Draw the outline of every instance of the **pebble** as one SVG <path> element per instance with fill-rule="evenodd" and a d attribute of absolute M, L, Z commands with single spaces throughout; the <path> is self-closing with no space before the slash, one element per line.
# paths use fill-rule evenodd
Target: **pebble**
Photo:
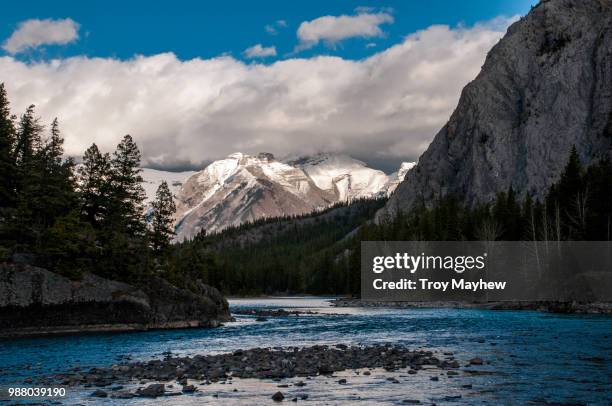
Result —
<path fill-rule="evenodd" d="M 165 385 L 163 384 L 151 384 L 146 387 L 137 389 L 137 393 L 138 395 L 144 397 L 152 397 L 154 398 L 158 396 L 163 396 L 165 393 Z"/>
<path fill-rule="evenodd" d="M 476 357 L 469 360 L 469 363 L 472 365 L 481 365 L 483 364 L 483 360 L 480 358 Z"/>
<path fill-rule="evenodd" d="M 197 389 L 196 388 L 194 385 L 184 385 L 182 388 L 182 392 L 185 393 L 192 393 L 196 392 Z"/>
<path fill-rule="evenodd" d="M 95 391 L 90 395 L 93 397 L 97 397 L 104 398 L 108 397 L 108 393 L 102 390 L 99 389 Z"/>

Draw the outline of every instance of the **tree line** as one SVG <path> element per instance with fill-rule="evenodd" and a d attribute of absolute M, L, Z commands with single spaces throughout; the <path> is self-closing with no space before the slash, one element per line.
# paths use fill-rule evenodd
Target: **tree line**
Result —
<path fill-rule="evenodd" d="M 145 195 L 140 174 L 140 151 L 130 135 L 125 135 L 112 154 L 102 152 L 95 143 L 86 150 L 79 166 L 70 158 L 64 158 L 63 140 L 58 120 L 54 119 L 48 129 L 42 125 L 32 104 L 20 117 L 12 116 L 5 86 L 0 83 L 0 261 L 22 262 L 43 267 L 76 279 L 85 272 L 91 272 L 107 277 L 130 282 L 137 281 L 165 261 L 173 234 L 172 217 L 174 210 L 173 197 L 164 181 L 157 190 L 156 198 L 146 214 L 144 208 Z"/>

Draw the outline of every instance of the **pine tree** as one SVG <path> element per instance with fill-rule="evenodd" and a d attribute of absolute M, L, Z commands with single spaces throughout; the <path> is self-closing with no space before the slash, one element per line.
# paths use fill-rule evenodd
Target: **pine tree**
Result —
<path fill-rule="evenodd" d="M 583 168 L 578 155 L 576 147 L 574 145 L 571 150 L 569 158 L 557 186 L 558 195 L 557 197 L 564 208 L 569 209 L 574 204 L 576 195 L 582 191 L 582 184 Z"/>
<path fill-rule="evenodd" d="M 48 162 L 48 166 L 57 168 L 61 166 L 62 162 L 63 152 L 64 152 L 63 147 L 64 139 L 62 138 L 60 133 L 58 120 L 56 117 L 51 124 L 51 132 L 50 137 L 47 142 L 44 148 Z"/>
<path fill-rule="evenodd" d="M 564 239 L 581 238 L 579 235 L 582 231 L 578 229 L 582 227 L 579 217 L 580 209 L 579 204 L 586 195 L 584 176 L 584 170 L 581 163 L 575 146 L 573 146 L 570 152 L 568 161 L 562 173 L 558 182 L 552 186 L 547 198 L 546 206 L 559 211 L 559 222 L 561 225 L 561 234 Z"/>
<path fill-rule="evenodd" d="M 5 88 L 3 83 L 0 83 L 0 208 L 10 207 L 15 201 L 15 177 L 16 169 L 13 151 L 14 147 L 16 134 L 15 125 L 15 117 L 11 115 L 9 102 Z"/>
<path fill-rule="evenodd" d="M 42 142 L 41 139 L 41 135 L 43 128 L 35 114 L 35 105 L 30 105 L 21 117 L 18 128 L 16 146 L 14 152 L 17 164 L 22 166 L 27 165 L 35 159 L 36 152 L 40 150 Z"/>
<path fill-rule="evenodd" d="M 45 227 L 51 226 L 56 218 L 67 214 L 76 207 L 77 202 L 76 197 L 73 173 L 74 163 L 72 159 L 63 159 L 64 152 L 63 147 L 64 141 L 60 133 L 57 117 L 52 123 L 49 137 L 43 144 L 40 150 L 37 154 L 37 165 L 36 170 L 40 172 L 38 176 L 40 183 L 37 187 L 38 203 L 36 208 L 37 214 L 41 219 Z"/>
<path fill-rule="evenodd" d="M 169 189 L 167 182 L 163 181 L 158 188 L 156 192 L 156 200 L 152 203 L 151 224 L 151 245 L 154 251 L 159 254 L 165 251 L 168 247 L 174 234 L 173 227 L 173 215 L 176 209 L 172 194 Z"/>
<path fill-rule="evenodd" d="M 36 209 L 41 206 L 40 202 L 41 194 L 40 187 L 43 183 L 43 175 L 44 171 L 41 165 L 41 136 L 43 128 L 35 114 L 34 108 L 32 104 L 21 117 L 18 127 L 14 155 L 17 169 L 15 187 L 17 195 L 15 212 L 11 219 L 9 228 L 13 237 L 23 250 L 31 252 L 33 247 L 42 239 L 42 230 L 44 226 Z"/>
<path fill-rule="evenodd" d="M 145 228 L 143 212 L 144 210 L 143 204 L 145 197 L 145 193 L 141 184 L 143 180 L 140 174 L 141 170 L 140 165 L 141 154 L 136 144 L 130 135 L 126 135 L 118 145 L 111 161 L 111 213 L 113 217 L 113 222 L 112 226 L 126 232 L 130 236 L 141 236 L 144 232 Z"/>
<path fill-rule="evenodd" d="M 89 223 L 95 228 L 99 228 L 108 213 L 111 173 L 110 157 L 108 153 L 102 154 L 94 142 L 85 152 L 82 164 L 78 171 L 79 182 L 78 183 L 78 191 L 81 203 L 81 212 Z"/>

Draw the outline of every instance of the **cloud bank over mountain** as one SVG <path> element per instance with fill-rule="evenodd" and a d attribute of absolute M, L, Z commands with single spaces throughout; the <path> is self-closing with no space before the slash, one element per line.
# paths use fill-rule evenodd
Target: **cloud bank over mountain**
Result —
<path fill-rule="evenodd" d="M 46 123 L 56 116 L 60 118 L 67 154 L 79 156 L 93 141 L 106 150 L 112 149 L 124 134 L 131 133 L 142 148 L 145 164 L 161 168 L 196 167 L 235 151 L 254 153 L 265 150 L 279 156 L 294 154 L 311 154 L 319 151 L 342 152 L 369 162 L 388 162 L 388 169 L 393 171 L 400 161 L 414 160 L 426 147 L 456 105 L 462 87 L 478 73 L 488 50 L 500 39 L 512 19 L 497 19 L 492 23 L 478 24 L 472 27 L 433 26 L 408 36 L 400 43 L 362 60 L 349 60 L 331 56 L 279 60 L 271 64 L 245 63 L 230 56 L 207 59 L 180 60 L 172 53 L 135 57 L 128 60 L 105 58 L 74 57 L 60 60 L 24 62 L 10 56 L 0 57 L 0 72 L 10 94 L 15 113 L 20 113 L 33 102 Z"/>

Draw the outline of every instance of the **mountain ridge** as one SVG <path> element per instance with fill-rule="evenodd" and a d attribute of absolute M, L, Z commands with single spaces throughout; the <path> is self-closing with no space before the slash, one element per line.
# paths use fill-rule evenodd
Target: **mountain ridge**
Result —
<path fill-rule="evenodd" d="M 363 162 L 343 154 L 325 153 L 278 161 L 270 152 L 251 155 L 237 152 L 211 163 L 200 171 L 175 173 L 144 169 L 143 178 L 149 201 L 153 199 L 156 187 L 163 180 L 173 180 L 172 190 L 176 200 L 175 229 L 177 241 L 192 238 L 204 229 L 208 233 L 221 231 L 225 228 L 264 218 L 300 215 L 318 211 L 339 202 L 363 198 L 373 198 L 389 195 L 398 184 L 397 173 L 390 177 L 383 172 L 369 167 Z"/>

